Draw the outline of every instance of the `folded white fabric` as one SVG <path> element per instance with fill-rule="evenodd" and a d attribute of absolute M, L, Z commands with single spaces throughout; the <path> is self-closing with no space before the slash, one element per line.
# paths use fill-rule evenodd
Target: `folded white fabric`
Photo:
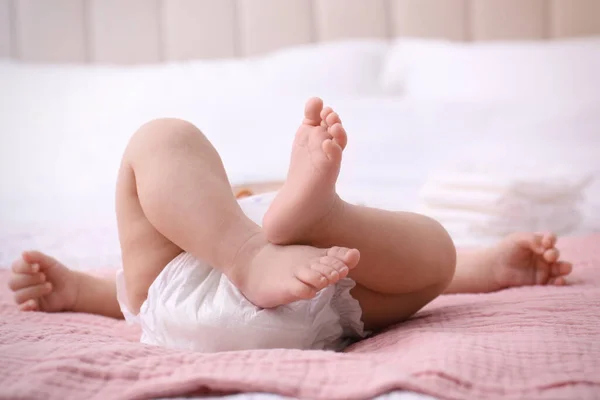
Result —
<path fill-rule="evenodd" d="M 457 166 L 454 170 L 433 173 L 429 178 L 427 184 L 428 188 L 462 189 L 494 194 L 505 193 L 526 196 L 533 199 L 554 201 L 560 198 L 580 195 L 582 190 L 591 182 L 592 176 L 586 171 L 579 171 L 560 168 L 538 172 L 534 171 L 527 172 L 516 167 L 500 169 L 496 167 L 483 164 L 465 164 Z"/>
<path fill-rule="evenodd" d="M 421 201 L 430 207 L 448 208 L 478 212 L 492 215 L 515 216 L 520 216 L 526 213 L 545 214 L 559 210 L 563 207 L 572 207 L 581 201 L 582 195 L 580 190 L 560 193 L 553 197 L 538 198 L 540 193 L 525 194 L 509 187 L 504 190 L 491 191 L 472 188 L 453 188 L 436 185 L 429 182 L 422 187 L 420 194 Z"/>
<path fill-rule="evenodd" d="M 535 169 L 527 168 L 500 169 L 492 163 L 488 165 L 459 165 L 453 169 L 432 174 L 421 190 L 419 211 L 436 219 L 446 226 L 461 227 L 461 231 L 476 235 L 501 236 L 517 231 L 534 231 L 549 230 L 564 234 L 574 231 L 582 220 L 580 206 L 583 196 L 583 191 L 593 178 L 588 172 L 563 169 L 545 170 L 539 172 Z"/>
<path fill-rule="evenodd" d="M 579 209 L 569 208 L 558 209 L 553 212 L 542 212 L 510 216 L 479 213 L 467 210 L 450 209 L 422 206 L 418 210 L 418 212 L 431 217 L 443 224 L 452 233 L 456 228 L 474 235 L 480 235 L 503 236 L 513 232 L 524 231 L 544 231 L 549 230 L 559 234 L 568 234 L 575 230 L 583 220 Z"/>
<path fill-rule="evenodd" d="M 513 215 L 513 216 L 497 214 L 475 212 L 471 210 L 436 207 L 421 205 L 418 209 L 419 212 L 446 224 L 458 224 L 462 223 L 469 224 L 474 230 L 481 231 L 485 231 L 487 226 L 492 225 L 512 227 L 511 226 L 529 228 L 529 230 L 537 230 L 544 229 L 545 226 L 553 226 L 555 230 L 560 231 L 568 230 L 579 222 L 581 218 L 579 210 L 573 207 L 560 207 L 552 208 L 548 207 L 528 213 L 524 212 L 520 215 Z"/>

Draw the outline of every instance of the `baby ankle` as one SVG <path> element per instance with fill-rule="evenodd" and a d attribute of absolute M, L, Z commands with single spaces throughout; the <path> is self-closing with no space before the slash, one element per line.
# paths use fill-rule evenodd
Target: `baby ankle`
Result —
<path fill-rule="evenodd" d="M 329 247 L 336 244 L 336 238 L 340 236 L 335 233 L 335 228 L 341 225 L 339 221 L 343 219 L 349 204 L 345 203 L 336 193 L 335 198 L 329 211 L 306 232 L 305 237 L 303 241 L 309 243 L 314 246 L 321 247 Z"/>
<path fill-rule="evenodd" d="M 248 236 L 235 251 L 234 254 L 227 263 L 223 265 L 222 271 L 238 288 L 244 284 L 248 269 L 256 255 L 269 244 L 263 232 L 259 231 Z"/>

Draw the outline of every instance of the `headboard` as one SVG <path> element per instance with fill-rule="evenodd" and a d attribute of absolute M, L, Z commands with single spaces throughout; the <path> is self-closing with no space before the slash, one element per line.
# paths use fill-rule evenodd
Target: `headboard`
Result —
<path fill-rule="evenodd" d="M 423 37 L 465 41 L 548 39 L 600 34 L 600 0 L 0 0 L 0 57 L 32 62 L 104 63 L 130 64 L 182 60 L 250 56 L 297 44 L 355 38 Z"/>

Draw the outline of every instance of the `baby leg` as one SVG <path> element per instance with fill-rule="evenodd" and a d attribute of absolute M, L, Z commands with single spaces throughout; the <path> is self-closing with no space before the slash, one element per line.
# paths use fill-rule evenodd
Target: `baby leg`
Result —
<path fill-rule="evenodd" d="M 425 271 L 440 271 L 439 284 L 405 295 L 390 295 L 380 290 L 373 291 L 368 285 L 372 283 L 357 274 L 369 269 L 370 265 L 362 265 L 350 274 L 360 283 L 352 294 L 360 301 L 366 325 L 375 324 L 375 327 L 382 327 L 397 318 L 414 312 L 441 293 L 447 294 L 456 293 L 486 293 L 512 287 L 535 285 L 566 285 L 565 277 L 572 271 L 572 263 L 561 261 L 559 251 L 555 248 L 556 236 L 550 233 L 541 234 L 533 233 L 515 233 L 505 238 L 492 247 L 458 252 L 454 277 L 448 273 L 454 269 L 441 258 L 436 265 L 424 263 Z M 393 271 L 407 270 L 410 276 L 420 276 L 422 280 L 425 274 L 405 268 L 400 264 L 389 272 L 390 279 L 402 279 L 397 275 L 393 275 Z M 358 242 L 348 241 L 358 248 L 363 256 L 361 263 L 369 255 Z M 419 256 L 419 252 L 436 251 L 432 248 L 422 247 L 407 253 Z M 407 220 L 403 223 L 397 219 L 399 224 L 406 226 L 418 226 L 420 222 Z M 427 241 L 426 232 L 422 231 L 423 236 L 421 240 Z M 401 232 L 402 227 L 397 227 L 397 232 Z M 417 258 L 416 263 L 425 261 Z M 448 260 L 455 260 L 448 254 Z M 403 214 L 397 214 L 401 219 Z M 447 268 L 445 274 L 443 268 Z"/>
<path fill-rule="evenodd" d="M 354 279 L 358 285 L 352 294 L 359 300 L 363 309 L 365 323 L 377 329 L 406 319 L 440 295 L 450 283 L 454 274 L 456 262 L 456 250 L 450 237 L 443 227 L 435 221 L 417 214 L 385 211 L 349 205 L 338 221 L 332 224 L 332 230 L 317 239 L 316 243 L 325 243 L 335 238 L 341 239 L 340 243 L 356 243 L 357 248 L 365 252 L 363 273 L 353 273 L 349 276 Z M 360 231 L 369 233 L 360 235 Z M 342 236 L 342 232 L 348 232 Z"/>
<path fill-rule="evenodd" d="M 347 136 L 338 115 L 329 108 L 324 108 L 321 99 L 311 99 L 306 106 L 304 120 L 296 135 L 287 180 L 264 218 L 264 228 L 269 239 L 276 244 L 303 243 L 319 247 L 327 247 L 336 244 L 358 249 L 361 253 L 360 266 L 348 275 L 358 283 L 352 294 L 360 303 L 363 310 L 363 319 L 368 329 L 379 329 L 407 318 L 443 292 L 451 280 L 454 273 L 456 254 L 452 240 L 440 224 L 430 218 L 413 213 L 393 212 L 352 205 L 341 200 L 334 189 L 340 168 L 343 149 L 347 143 Z"/>
<path fill-rule="evenodd" d="M 118 178 L 116 198 L 116 207 L 125 281 L 132 311 L 136 313 L 147 296 L 148 288 L 165 266 L 183 250 L 224 272 L 249 300 L 261 307 L 271 307 L 314 296 L 317 291 L 345 276 L 358 263 L 359 251 L 340 247 L 320 249 L 306 246 L 277 246 L 269 243 L 260 228 L 245 216 L 234 198 L 219 155 L 203 134 L 191 124 L 180 120 L 166 119 L 151 122 L 142 127 L 132 138 L 125 152 Z M 339 274 L 331 278 L 331 271 Z"/>
<path fill-rule="evenodd" d="M 361 304 L 363 314 L 363 321 L 368 329 L 377 330 L 406 319 L 444 292 L 451 281 L 455 270 L 456 252 L 452 241 L 446 231 L 436 222 L 426 217 L 414 213 L 392 212 L 347 204 L 340 200 L 338 212 L 332 213 L 328 228 L 317 230 L 309 243 L 318 246 L 325 246 L 332 241 L 357 248 L 361 253 L 360 267 L 352 271 L 349 275 L 358 284 L 351 293 Z"/>

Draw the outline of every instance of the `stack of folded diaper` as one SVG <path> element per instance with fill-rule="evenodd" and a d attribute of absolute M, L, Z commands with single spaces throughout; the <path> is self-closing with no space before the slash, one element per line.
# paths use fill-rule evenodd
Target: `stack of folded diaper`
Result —
<path fill-rule="evenodd" d="M 526 168 L 499 169 L 492 165 L 459 165 L 448 171 L 432 174 L 421 190 L 419 212 L 437 219 L 441 223 L 453 234 L 469 235 L 481 239 L 489 238 L 492 240 L 510 233 L 520 231 L 553 231 L 560 234 L 567 234 L 575 231 L 581 222 L 583 191 L 592 178 L 587 172 L 562 169 Z"/>

